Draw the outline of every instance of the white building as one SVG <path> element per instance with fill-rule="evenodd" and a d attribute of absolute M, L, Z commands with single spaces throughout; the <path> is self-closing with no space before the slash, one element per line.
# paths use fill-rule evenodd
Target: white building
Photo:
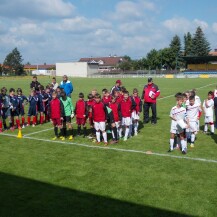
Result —
<path fill-rule="evenodd" d="M 87 77 L 90 75 L 94 74 L 98 72 L 98 64 L 92 64 L 85 62 L 68 62 L 66 63 L 56 63 L 56 76 L 61 76 L 66 75 L 70 77 Z"/>

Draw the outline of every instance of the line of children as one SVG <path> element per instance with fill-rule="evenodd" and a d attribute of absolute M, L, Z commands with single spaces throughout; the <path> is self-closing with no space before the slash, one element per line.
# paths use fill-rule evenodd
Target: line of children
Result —
<path fill-rule="evenodd" d="M 199 131 L 199 120 L 202 114 L 202 110 L 204 113 L 204 132 L 206 135 L 208 128 L 209 124 L 211 128 L 211 132 L 210 136 L 214 134 L 214 130 L 213 113 L 214 107 L 213 92 L 209 90 L 207 98 L 203 103 L 203 110 L 201 107 L 201 101 L 199 97 L 195 95 L 195 90 L 191 91 L 187 91 L 184 93 L 178 93 L 175 95 L 176 99 L 176 106 L 173 107 L 170 112 L 171 123 L 171 127 L 170 132 L 171 133 L 170 140 L 170 147 L 168 152 L 174 151 L 174 146 L 177 149 L 181 148 L 183 154 L 187 154 L 187 142 L 189 142 L 191 148 L 194 148 L 195 141 L 197 132 Z"/>

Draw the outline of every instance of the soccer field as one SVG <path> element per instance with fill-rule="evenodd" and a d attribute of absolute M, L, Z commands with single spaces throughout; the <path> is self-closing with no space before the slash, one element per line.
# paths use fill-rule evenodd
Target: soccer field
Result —
<path fill-rule="evenodd" d="M 153 79 L 162 92 L 157 103 L 158 125 L 140 124 L 140 131 L 137 137 L 133 137 L 125 142 L 121 140 L 118 144 L 107 146 L 97 145 L 86 138 L 75 137 L 73 141 L 67 140 L 52 141 L 53 134 L 53 128 L 51 124 L 38 125 L 34 128 L 28 127 L 22 130 L 23 138 L 17 139 L 17 129 L 13 132 L 8 131 L 0 134 L 0 216 L 43 216 L 77 216 L 81 217 L 88 216 L 121 216 L 125 217 L 150 216 L 217 216 L 216 206 L 217 202 L 217 135 L 210 136 L 199 132 L 193 149 L 188 148 L 188 153 L 184 157 L 178 149 L 171 153 L 166 153 L 169 147 L 170 127 L 169 111 L 175 104 L 174 93 L 195 88 L 202 101 L 206 98 L 208 92 L 216 87 L 215 79 Z M 116 79 L 105 78 L 101 79 L 73 78 L 74 91 L 72 95 L 73 105 L 78 98 L 79 91 L 86 95 L 95 87 L 100 93 L 103 88 L 110 89 L 114 84 Z M 25 95 L 29 95 L 29 84 L 32 78 L 0 78 L 0 87 L 15 88 L 21 87 Z M 125 87 L 131 92 L 135 87 L 139 89 L 141 95 L 143 87 L 147 82 L 147 78 L 126 78 L 121 79 Z M 45 85 L 51 80 L 47 77 L 38 77 L 38 81 Z M 201 129 L 203 129 L 203 115 L 200 120 Z M 73 124 L 74 128 L 76 133 L 76 125 Z"/>

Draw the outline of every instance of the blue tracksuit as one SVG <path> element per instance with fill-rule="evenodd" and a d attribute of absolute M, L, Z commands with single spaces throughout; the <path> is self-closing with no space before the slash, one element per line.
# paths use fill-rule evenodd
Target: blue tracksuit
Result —
<path fill-rule="evenodd" d="M 61 81 L 60 86 L 60 88 L 63 88 L 66 94 L 66 95 L 70 97 L 72 92 L 73 92 L 73 86 L 71 82 L 72 81 L 65 81 L 67 82 Z"/>

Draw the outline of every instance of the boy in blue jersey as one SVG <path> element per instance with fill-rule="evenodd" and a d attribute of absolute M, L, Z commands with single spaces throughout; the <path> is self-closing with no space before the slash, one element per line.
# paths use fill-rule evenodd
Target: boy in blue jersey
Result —
<path fill-rule="evenodd" d="M 22 122 L 22 128 L 25 128 L 25 115 L 24 117 L 25 113 L 24 108 L 25 105 L 28 101 L 27 97 L 22 94 L 22 90 L 23 89 L 19 88 L 18 87 L 17 92 L 18 106 L 19 116 L 21 116 L 21 122 L 22 120 L 21 124 Z"/>
<path fill-rule="evenodd" d="M 36 95 L 36 91 L 34 90 L 33 89 L 30 93 L 30 95 L 28 99 L 29 103 L 28 117 L 27 122 L 28 122 L 27 126 L 29 126 L 31 121 L 31 117 L 33 117 L 32 126 L 35 127 L 36 123 L 37 107 L 38 101 L 38 97 Z"/>

